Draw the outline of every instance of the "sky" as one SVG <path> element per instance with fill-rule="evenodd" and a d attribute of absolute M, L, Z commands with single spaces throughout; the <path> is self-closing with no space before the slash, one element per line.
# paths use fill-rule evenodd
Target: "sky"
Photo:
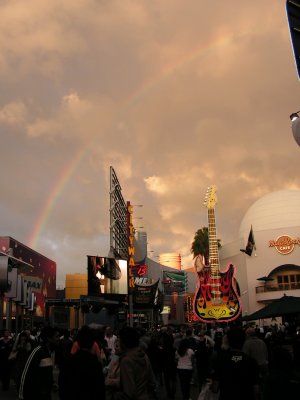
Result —
<path fill-rule="evenodd" d="M 154 258 L 165 251 L 181 254 L 183 268 L 193 264 L 190 248 L 196 231 L 207 224 L 207 210 L 203 204 L 207 186 L 216 185 L 218 201 L 215 208 L 217 236 L 224 245 L 237 237 L 242 219 L 249 207 L 264 194 L 283 189 L 299 189 L 299 148 L 293 138 L 289 115 L 300 108 L 300 91 L 283 0 L 224 1 L 184 0 L 1 0 L 0 5 L 0 100 L 1 164 L 0 236 L 10 236 L 57 262 L 57 286 L 64 287 L 66 273 L 86 273 L 86 255 L 107 256 L 109 249 L 109 170 L 112 165 L 121 184 L 124 200 L 143 207 L 133 207 L 134 225 L 147 232 L 149 254 Z"/>

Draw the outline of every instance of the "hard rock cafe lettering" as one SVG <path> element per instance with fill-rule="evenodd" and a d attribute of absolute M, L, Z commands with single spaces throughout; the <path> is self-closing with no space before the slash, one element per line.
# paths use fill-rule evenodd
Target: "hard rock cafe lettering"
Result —
<path fill-rule="evenodd" d="M 295 245 L 300 245 L 300 238 L 298 238 L 294 239 L 287 235 L 283 235 L 278 237 L 275 241 L 270 239 L 269 243 L 269 247 L 275 247 L 278 253 L 285 255 L 291 253 L 294 249 Z"/>

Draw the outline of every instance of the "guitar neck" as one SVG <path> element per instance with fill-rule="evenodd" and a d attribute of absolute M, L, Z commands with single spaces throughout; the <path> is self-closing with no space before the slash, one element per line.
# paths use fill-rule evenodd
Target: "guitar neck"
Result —
<path fill-rule="evenodd" d="M 219 270 L 219 259 L 218 244 L 217 240 L 216 231 L 215 214 L 214 209 L 208 209 L 208 222 L 209 244 L 209 262 L 211 270 L 211 275 L 217 279 L 220 275 Z"/>

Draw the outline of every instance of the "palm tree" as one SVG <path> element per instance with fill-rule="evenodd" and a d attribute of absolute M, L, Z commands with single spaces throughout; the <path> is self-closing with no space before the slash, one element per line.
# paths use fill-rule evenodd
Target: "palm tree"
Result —
<path fill-rule="evenodd" d="M 205 263 L 208 264 L 209 256 L 209 236 L 208 227 L 201 227 L 203 228 L 197 230 L 195 234 L 193 242 L 190 250 L 193 255 L 193 257 L 200 255 L 204 256 L 205 260 Z M 220 239 L 217 239 L 218 244 L 218 248 L 221 248 L 221 244 Z"/>

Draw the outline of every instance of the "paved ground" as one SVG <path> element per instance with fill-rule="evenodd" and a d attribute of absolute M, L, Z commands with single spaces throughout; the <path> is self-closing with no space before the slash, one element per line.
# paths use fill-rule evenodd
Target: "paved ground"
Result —
<path fill-rule="evenodd" d="M 18 396 L 15 385 L 13 384 L 12 383 L 8 391 L 4 392 L 3 392 L 0 387 L 0 399 L 3 400 L 18 400 Z M 59 399 L 58 395 L 54 393 L 52 399 L 53 400 L 59 400 Z"/>
<path fill-rule="evenodd" d="M 0 387 L 0 399 L 3 400 L 18 400 L 18 397 L 15 386 L 14 387 L 13 381 L 10 387 L 10 388 L 7 392 L 3 392 Z M 197 400 L 198 396 L 198 387 L 195 385 L 191 385 L 191 399 L 193 400 Z M 177 388 L 175 400 L 182 400 L 179 385 L 177 385 Z M 52 398 L 52 400 L 59 400 L 58 394 L 57 393 L 53 393 Z M 161 400 L 166 400 L 168 399 L 163 390 Z"/>

